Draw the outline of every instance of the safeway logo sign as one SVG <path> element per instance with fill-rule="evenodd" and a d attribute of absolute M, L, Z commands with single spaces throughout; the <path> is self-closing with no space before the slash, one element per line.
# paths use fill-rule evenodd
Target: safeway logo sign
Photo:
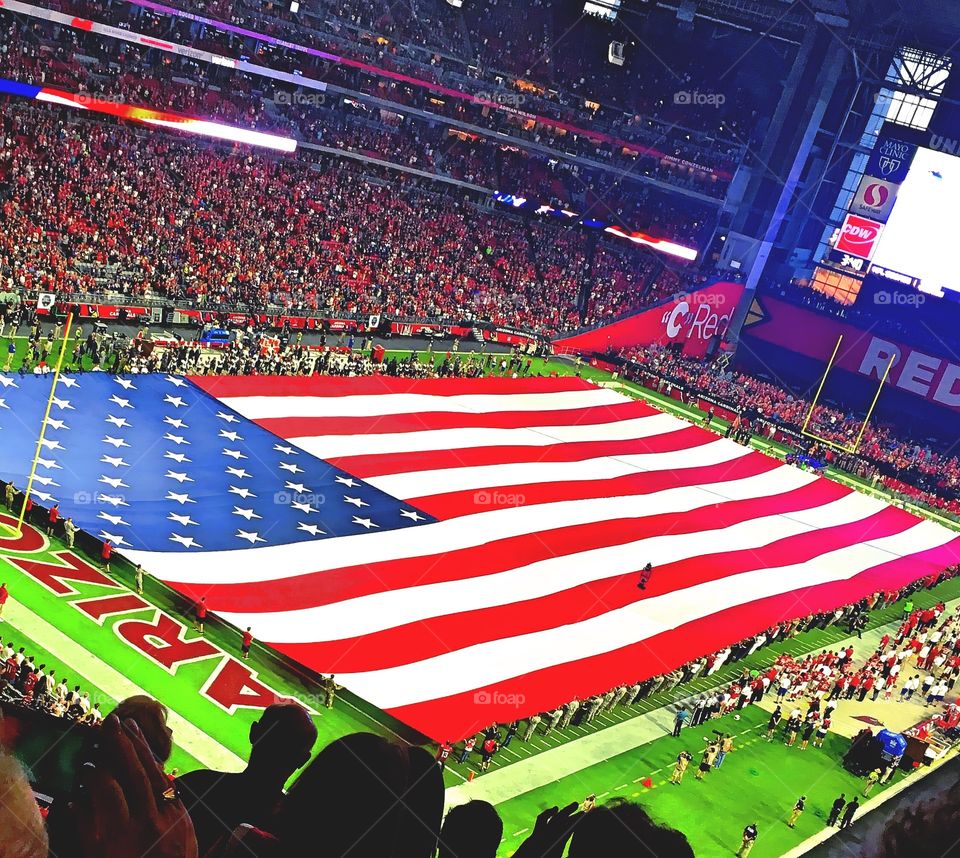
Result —
<path fill-rule="evenodd" d="M 841 226 L 835 247 L 838 251 L 870 259 L 875 250 L 883 227 L 881 223 L 849 213 Z"/>
<path fill-rule="evenodd" d="M 894 204 L 899 186 L 890 182 L 864 175 L 850 207 L 851 212 L 860 215 L 864 215 L 874 220 L 885 223 L 888 219 Z"/>

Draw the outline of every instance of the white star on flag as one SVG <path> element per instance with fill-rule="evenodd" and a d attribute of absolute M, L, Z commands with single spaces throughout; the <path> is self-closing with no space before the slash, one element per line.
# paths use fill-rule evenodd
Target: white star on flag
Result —
<path fill-rule="evenodd" d="M 177 542 L 187 548 L 202 548 L 203 546 L 195 541 L 192 537 L 174 533 L 170 535 L 170 540 Z"/>
<path fill-rule="evenodd" d="M 110 397 L 109 401 L 117 405 L 121 408 L 133 408 L 129 400 L 115 394 Z"/>
<path fill-rule="evenodd" d="M 60 443 L 59 441 L 43 438 L 40 442 L 42 446 L 48 449 L 65 449 Z"/>
<path fill-rule="evenodd" d="M 285 488 L 301 494 L 311 493 L 311 490 L 307 488 L 304 484 L 300 483 L 295 483 L 289 481 L 285 482 Z"/>
<path fill-rule="evenodd" d="M 40 475 L 34 475 L 34 481 L 43 485 L 47 486 L 60 487 L 60 485 L 52 479 L 52 478 Z"/>
<path fill-rule="evenodd" d="M 62 469 L 60 465 L 56 463 L 56 460 L 39 457 L 37 459 L 37 464 L 50 469 Z"/>
<path fill-rule="evenodd" d="M 114 507 L 121 506 L 130 506 L 121 496 L 106 495 L 101 493 L 97 496 L 97 500 L 100 502 L 109 504 Z"/>
<path fill-rule="evenodd" d="M 380 526 L 374 523 L 368 518 L 362 518 L 357 516 L 353 516 L 353 523 L 363 526 L 364 528 L 368 530 L 372 528 L 378 527 Z"/>
<path fill-rule="evenodd" d="M 233 514 L 243 517 L 247 520 L 256 519 L 262 519 L 262 516 L 255 513 L 253 509 L 247 508 L 234 507 Z"/>
<path fill-rule="evenodd" d="M 195 481 L 184 472 L 179 472 L 167 471 L 164 477 L 170 478 L 176 480 L 181 484 L 186 481 Z"/>
<path fill-rule="evenodd" d="M 188 503 L 196 503 L 188 494 L 182 493 L 168 492 L 165 499 L 176 501 L 182 505 Z"/>
<path fill-rule="evenodd" d="M 182 398 L 178 396 L 172 396 L 168 394 L 164 396 L 164 401 L 167 403 L 172 405 L 177 408 L 185 406 L 186 402 Z"/>
<path fill-rule="evenodd" d="M 274 445 L 273 449 L 284 453 L 288 455 L 296 455 L 300 454 L 291 447 L 287 445 L 281 445 L 277 444 L 279 445 Z"/>
<path fill-rule="evenodd" d="M 351 478 L 336 476 L 335 481 L 344 485 L 348 487 L 355 487 L 361 485 Z"/>
<path fill-rule="evenodd" d="M 114 381 L 127 390 L 132 389 L 137 390 L 136 386 L 133 384 L 132 380 L 124 378 L 119 377 L 115 377 Z"/>
<path fill-rule="evenodd" d="M 233 431 L 229 431 L 221 429 L 219 432 L 219 436 L 230 440 L 234 442 L 238 441 L 238 440 L 242 441 L 243 439 L 237 432 Z"/>
<path fill-rule="evenodd" d="M 57 397 L 53 397 L 52 401 L 54 405 L 63 410 L 75 410 L 71 404 L 69 400 L 62 400 Z"/>
<path fill-rule="evenodd" d="M 59 378 L 59 383 L 63 384 L 65 387 L 70 388 L 79 387 L 78 382 L 73 378 L 69 376 L 63 375 Z"/>
<path fill-rule="evenodd" d="M 165 380 L 177 387 L 182 387 L 186 385 L 186 382 L 181 379 L 177 377 L 168 375 Z"/>
<path fill-rule="evenodd" d="M 100 511 L 98 514 L 98 518 L 105 520 L 116 526 L 120 525 L 129 526 L 129 523 L 124 520 L 120 515 L 112 515 L 104 511 Z"/>
<path fill-rule="evenodd" d="M 222 412 L 217 412 L 216 416 L 230 423 L 239 422 L 238 418 L 236 416 Z"/>
<path fill-rule="evenodd" d="M 113 545 L 117 547 L 130 544 L 120 535 L 113 534 L 103 531 L 101 531 L 99 535 L 100 539 L 104 541 L 108 541 Z"/>
<path fill-rule="evenodd" d="M 122 457 L 112 457 L 104 454 L 100 461 L 104 463 L 110 464 L 114 467 L 128 466 L 128 462 L 127 464 Z"/>
<path fill-rule="evenodd" d="M 255 544 L 257 542 L 265 542 L 266 540 L 259 536 L 258 532 L 248 532 L 241 529 L 236 533 L 236 537 L 248 540 L 251 544 Z"/>
<path fill-rule="evenodd" d="M 174 460 L 181 464 L 185 462 L 191 462 L 192 460 L 188 458 L 185 454 L 177 453 L 171 451 L 167 451 L 164 453 L 164 457 Z"/>
<path fill-rule="evenodd" d="M 224 472 L 242 479 L 251 476 L 246 470 L 241 468 L 227 467 Z"/>
<path fill-rule="evenodd" d="M 249 497 L 257 497 L 254 493 L 248 489 L 242 487 L 230 486 L 228 490 L 229 493 L 233 493 L 239 495 L 245 499 Z"/>
<path fill-rule="evenodd" d="M 41 491 L 34 489 L 30 492 L 33 496 L 45 502 L 48 502 L 54 500 L 54 496 L 46 492 Z"/>
<path fill-rule="evenodd" d="M 121 417 L 117 417 L 113 415 L 109 415 L 104 421 L 110 423 L 120 428 L 130 427 L 131 425 L 125 418 Z"/>
<path fill-rule="evenodd" d="M 247 456 L 238 450 L 231 450 L 226 448 L 222 450 L 222 454 L 233 458 L 237 460 L 249 458 Z"/>
<path fill-rule="evenodd" d="M 0 384 L 5 388 L 12 387 L 17 388 L 19 387 L 12 378 L 4 375 L 0 374 Z"/>
<path fill-rule="evenodd" d="M 314 512 L 319 511 L 313 507 L 308 503 L 304 503 L 295 501 L 291 503 L 292 507 L 301 511 L 308 514 Z"/>
<path fill-rule="evenodd" d="M 280 469 L 287 470 L 294 474 L 303 472 L 303 469 L 299 468 L 296 464 L 282 462 L 278 464 Z"/>
<path fill-rule="evenodd" d="M 116 438 L 111 436 L 107 436 L 102 439 L 103 443 L 109 444 L 113 446 L 118 449 L 122 447 L 129 447 L 131 445 L 121 438 Z"/>
<path fill-rule="evenodd" d="M 358 509 L 370 505 L 359 498 L 355 498 L 347 496 L 344 496 L 344 502 L 356 506 Z"/>
<path fill-rule="evenodd" d="M 0 399 L 0 408 L 6 409 L 9 410 L 9 406 L 6 405 L 5 399 L 1 398 Z"/>
<path fill-rule="evenodd" d="M 182 420 L 178 418 L 173 418 L 169 416 L 164 416 L 164 422 L 178 429 L 189 428 L 189 426 Z"/>
<path fill-rule="evenodd" d="M 418 521 L 425 520 L 425 516 L 420 515 L 417 511 L 413 510 L 400 510 L 400 516 L 408 518 L 415 522 Z"/>
<path fill-rule="evenodd" d="M 164 433 L 164 439 L 171 441 L 178 445 L 191 443 L 182 436 L 178 435 L 174 435 L 170 433 Z"/>
<path fill-rule="evenodd" d="M 172 512 L 168 514 L 168 520 L 176 521 L 183 526 L 189 526 L 191 525 L 198 526 L 198 522 L 194 521 L 189 515 L 179 515 Z"/>
<path fill-rule="evenodd" d="M 59 419 L 49 418 L 47 422 L 49 426 L 57 430 L 61 430 L 67 428 L 65 422 Z"/>
<path fill-rule="evenodd" d="M 128 484 L 124 483 L 122 479 L 118 478 L 111 478 L 104 475 L 101 475 L 98 481 L 109 485 L 113 488 L 129 487 Z"/>
<path fill-rule="evenodd" d="M 309 533 L 314 536 L 321 534 L 325 534 L 325 531 L 319 529 L 317 525 L 304 522 L 299 522 L 297 526 L 298 529 Z"/>

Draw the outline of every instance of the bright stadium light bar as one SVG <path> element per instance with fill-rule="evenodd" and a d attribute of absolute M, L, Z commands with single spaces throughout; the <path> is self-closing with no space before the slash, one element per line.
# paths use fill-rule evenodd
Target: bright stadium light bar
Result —
<path fill-rule="evenodd" d="M 0 93 L 111 115 L 125 119 L 208 137 L 291 153 L 297 149 L 297 141 L 292 138 L 267 133 L 140 106 L 72 93 L 48 87 L 42 87 L 0 78 Z"/>

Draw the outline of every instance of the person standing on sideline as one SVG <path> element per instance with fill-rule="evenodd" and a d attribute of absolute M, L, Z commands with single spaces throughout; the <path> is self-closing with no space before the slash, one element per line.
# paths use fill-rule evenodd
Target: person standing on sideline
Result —
<path fill-rule="evenodd" d="M 728 753 L 733 750 L 734 741 L 730 734 L 726 734 L 719 740 L 719 750 L 714 765 L 714 769 L 719 769 L 721 766 Z"/>
<path fill-rule="evenodd" d="M 325 706 L 329 709 L 333 708 L 334 701 L 336 695 L 336 691 L 341 689 L 343 687 L 336 683 L 334 674 L 330 674 L 330 676 L 324 681 L 323 686 L 326 693 L 326 699 Z"/>
<path fill-rule="evenodd" d="M 684 775 L 692 758 L 691 754 L 684 750 L 678 754 L 676 763 L 670 781 L 671 784 L 679 785 L 682 781 Z"/>
<path fill-rule="evenodd" d="M 637 587 L 644 591 L 652 576 L 653 568 L 652 563 L 646 563 L 641 572 Z"/>
<path fill-rule="evenodd" d="M 11 481 L 6 485 L 4 493 L 5 505 L 9 510 L 13 511 L 16 492 L 15 484 Z"/>
<path fill-rule="evenodd" d="M 195 605 L 194 609 L 195 617 L 194 629 L 198 631 L 202 637 L 204 633 L 204 625 L 207 612 L 207 607 L 205 603 L 205 597 L 202 597 Z"/>
<path fill-rule="evenodd" d="M 854 817 L 859 808 L 859 799 L 855 796 L 846 807 L 840 822 L 840 828 L 845 829 L 853 823 Z"/>
<path fill-rule="evenodd" d="M 805 808 L 805 803 L 806 797 L 802 795 L 797 801 L 793 808 L 787 825 L 791 828 L 796 828 L 796 823 L 803 812 Z"/>
<path fill-rule="evenodd" d="M 881 775 L 881 770 L 878 768 L 874 768 L 868 775 L 862 793 L 864 797 L 868 796 L 879 780 Z"/>
<path fill-rule="evenodd" d="M 461 751 L 458 760 L 459 764 L 464 764 L 469 756 L 474 750 L 476 743 L 476 736 L 474 735 L 465 740 L 463 749 Z"/>
<path fill-rule="evenodd" d="M 52 536 L 56 525 L 59 519 L 59 505 L 55 502 L 48 511 L 47 532 L 48 536 Z"/>
<path fill-rule="evenodd" d="M 591 794 L 586 796 L 580 807 L 580 813 L 586 813 L 596 809 L 596 794 Z"/>
<path fill-rule="evenodd" d="M 841 793 L 837 799 L 833 803 L 825 825 L 829 827 L 835 826 L 846 803 L 845 794 Z"/>
<path fill-rule="evenodd" d="M 110 563 L 112 551 L 112 544 L 107 540 L 105 540 L 102 545 L 101 556 L 104 572 L 110 573 Z"/>
<path fill-rule="evenodd" d="M 0 622 L 2 622 L 2 618 L 4 607 L 9 597 L 9 592 L 6 584 L 4 581 L 0 586 Z"/>
<path fill-rule="evenodd" d="M 251 630 L 251 627 L 247 627 L 242 637 L 241 647 L 242 659 L 244 660 L 248 660 L 250 648 L 252 643 L 253 637 Z"/>
<path fill-rule="evenodd" d="M 675 720 L 672 735 L 677 738 L 680 735 L 682 727 L 689 717 L 689 714 L 685 707 L 682 706 L 677 712 L 675 716 Z"/>
<path fill-rule="evenodd" d="M 488 769 L 492 758 L 499 748 L 499 744 L 496 738 L 486 738 L 481 749 L 482 760 L 480 769 L 483 773 Z"/>
<path fill-rule="evenodd" d="M 766 736 L 767 742 L 772 742 L 776 730 L 782 718 L 782 709 L 780 704 L 778 703 L 774 711 L 772 712 L 768 722 L 768 727 Z"/>
<path fill-rule="evenodd" d="M 509 724 L 503 742 L 503 747 L 507 747 L 515 736 L 519 728 L 519 721 L 515 720 Z"/>
<path fill-rule="evenodd" d="M 703 752 L 702 758 L 695 776 L 696 780 L 703 780 L 706 773 L 710 771 L 719 751 L 719 745 L 709 741 Z"/>
<path fill-rule="evenodd" d="M 67 517 L 64 521 L 64 532 L 66 544 L 69 549 L 74 549 L 75 537 L 78 529 L 71 517 Z"/>
<path fill-rule="evenodd" d="M 440 744 L 436 755 L 436 760 L 440 766 L 441 770 L 445 769 L 446 763 L 452 750 L 452 745 L 447 741 Z"/>
<path fill-rule="evenodd" d="M 741 844 L 736 854 L 739 858 L 746 858 L 749 854 L 755 844 L 758 835 L 757 824 L 749 824 L 743 831 Z"/>
<path fill-rule="evenodd" d="M 535 732 L 537 727 L 542 720 L 540 714 L 533 714 L 528 720 L 528 722 L 521 739 L 525 742 L 529 742 Z"/>
<path fill-rule="evenodd" d="M 142 565 L 138 563 L 135 568 L 134 575 L 136 590 L 138 594 L 143 594 L 143 572 Z"/>

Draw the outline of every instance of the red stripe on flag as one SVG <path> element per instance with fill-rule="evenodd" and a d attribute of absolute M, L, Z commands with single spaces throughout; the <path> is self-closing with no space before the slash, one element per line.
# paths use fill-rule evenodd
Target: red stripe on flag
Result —
<path fill-rule="evenodd" d="M 852 578 L 745 603 L 609 653 L 540 670 L 486 687 L 426 702 L 387 710 L 391 715 L 433 738 L 463 738 L 492 723 L 507 723 L 535 712 L 547 711 L 576 697 L 581 699 L 621 684 L 631 684 L 668 672 L 692 660 L 759 633 L 780 622 L 853 603 L 868 593 L 897 588 L 960 562 L 960 538 L 944 546 L 879 565 Z"/>
<path fill-rule="evenodd" d="M 509 412 L 438 411 L 408 414 L 391 414 L 364 416 L 260 418 L 254 421 L 263 428 L 286 439 L 330 435 L 358 435 L 413 432 L 465 428 L 496 428 L 509 429 L 560 426 L 600 425 L 655 415 L 659 413 L 644 402 L 628 402 L 623 404 L 561 410 Z"/>
<path fill-rule="evenodd" d="M 251 396 L 331 397 L 407 393 L 435 396 L 452 396 L 494 394 L 528 394 L 591 390 L 598 389 L 596 385 L 575 377 L 506 379 L 493 377 L 470 379 L 455 378 L 437 379 L 414 379 L 386 376 L 350 377 L 316 376 L 259 376 L 190 376 L 189 380 L 212 396 L 219 398 L 235 398 Z"/>
<path fill-rule="evenodd" d="M 713 435 L 691 426 L 645 438 L 607 441 L 572 442 L 541 446 L 519 445 L 397 453 L 371 454 L 330 458 L 325 461 L 361 479 L 369 479 L 379 476 L 453 468 L 533 462 L 572 462 L 601 457 L 671 452 L 697 447 L 717 439 Z"/>
<path fill-rule="evenodd" d="M 644 561 L 639 552 L 635 569 L 628 573 L 603 579 L 535 599 L 472 611 L 467 604 L 462 612 L 427 619 L 354 638 L 305 644 L 283 644 L 285 653 L 323 673 L 352 673 L 395 667 L 500 638 L 507 638 L 577 623 L 632 604 L 753 569 L 778 567 L 814 560 L 818 555 L 865 541 L 899 533 L 916 524 L 914 520 L 900 510 L 888 508 L 860 521 L 787 537 L 761 547 L 701 555 L 657 567 L 645 591 L 638 590 L 638 573 Z"/>
<path fill-rule="evenodd" d="M 763 516 L 814 508 L 848 495 L 851 490 L 830 481 L 819 480 L 798 489 L 776 495 L 711 505 L 680 514 L 673 513 L 584 524 L 494 541 L 458 551 L 327 570 L 270 581 L 241 584 L 194 585 L 172 582 L 167 583 L 194 599 L 204 596 L 213 611 L 253 613 L 290 610 L 329 604 L 374 593 L 493 574 L 554 557 L 564 556 L 661 535 L 692 533 L 723 528 Z"/>

